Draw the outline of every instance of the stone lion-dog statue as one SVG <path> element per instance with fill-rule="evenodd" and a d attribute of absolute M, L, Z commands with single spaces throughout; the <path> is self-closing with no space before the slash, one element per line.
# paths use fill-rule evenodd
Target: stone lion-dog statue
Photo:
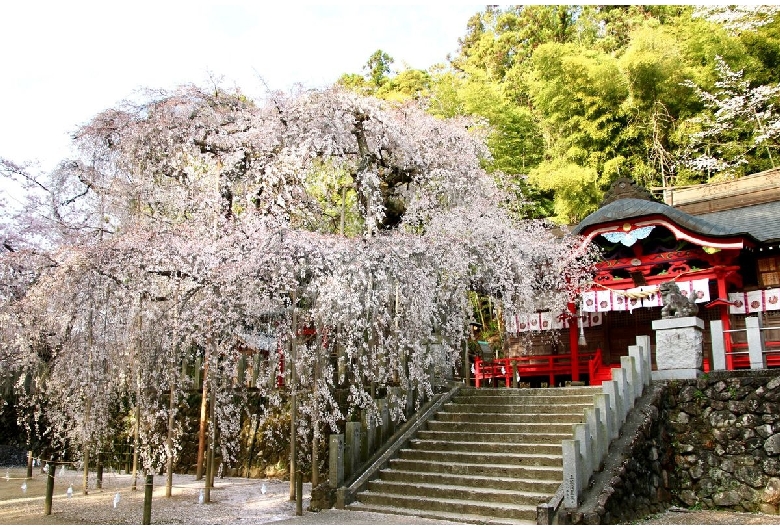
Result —
<path fill-rule="evenodd" d="M 671 318 L 695 316 L 698 312 L 698 307 L 695 302 L 696 298 L 696 294 L 693 290 L 688 297 L 683 296 L 678 286 L 672 281 L 659 284 L 659 290 L 663 305 L 661 312 L 662 318 Z"/>

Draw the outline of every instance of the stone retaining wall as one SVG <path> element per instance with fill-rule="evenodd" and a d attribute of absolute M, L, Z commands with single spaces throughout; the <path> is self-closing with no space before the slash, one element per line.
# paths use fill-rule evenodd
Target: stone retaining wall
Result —
<path fill-rule="evenodd" d="M 560 521 L 569 524 L 611 524 L 634 521 L 649 514 L 661 512 L 671 505 L 674 458 L 668 432 L 665 425 L 663 409 L 668 389 L 665 383 L 653 383 L 645 392 L 624 424 L 621 437 L 614 441 L 602 470 L 593 476 L 590 487 L 578 509 L 565 511 Z"/>
<path fill-rule="evenodd" d="M 714 372 L 694 381 L 670 381 L 667 400 L 668 426 L 675 450 L 676 476 L 676 497 L 683 506 L 777 514 L 780 501 L 780 396 L 780 370 L 753 370 L 747 371 Z"/>
<path fill-rule="evenodd" d="M 570 523 L 609 524 L 634 521 L 646 515 L 663 511 L 674 504 L 690 508 L 719 509 L 777 514 L 780 503 L 780 369 L 713 372 L 693 380 L 673 380 L 653 384 L 637 405 L 623 429 L 621 438 L 615 441 L 603 470 L 595 475 L 580 507 L 563 514 L 563 521 Z"/>

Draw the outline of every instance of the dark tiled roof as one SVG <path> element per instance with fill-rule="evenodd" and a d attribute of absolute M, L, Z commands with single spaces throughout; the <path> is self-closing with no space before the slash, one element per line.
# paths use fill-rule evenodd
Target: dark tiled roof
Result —
<path fill-rule="evenodd" d="M 780 201 L 703 214 L 696 217 L 709 222 L 726 227 L 736 232 L 749 233 L 756 239 L 764 243 L 780 242 Z"/>
<path fill-rule="evenodd" d="M 665 204 L 641 199 L 627 198 L 617 200 L 606 205 L 588 216 L 571 230 L 573 234 L 580 234 L 587 228 L 591 226 L 654 215 L 662 215 L 679 225 L 702 235 L 721 236 L 730 236 L 747 233 L 745 230 L 731 228 L 727 225 L 716 223 L 702 217 L 696 217 Z"/>

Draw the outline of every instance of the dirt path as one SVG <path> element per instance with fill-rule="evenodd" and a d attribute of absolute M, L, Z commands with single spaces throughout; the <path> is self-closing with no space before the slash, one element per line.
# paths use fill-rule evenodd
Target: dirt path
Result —
<path fill-rule="evenodd" d="M 289 500 L 289 483 L 285 481 L 235 478 L 216 479 L 209 505 L 198 501 L 204 481 L 195 481 L 191 475 L 175 475 L 172 496 L 165 498 L 164 477 L 156 476 L 152 512 L 152 524 L 185 525 L 296 524 L 313 525 L 358 525 L 455 524 L 442 521 L 333 510 L 317 513 L 307 511 L 311 484 L 304 484 L 304 516 L 295 517 L 295 502 Z M 57 471 L 51 515 L 44 515 L 45 477 L 37 467 L 31 480 L 26 480 L 26 468 L 0 468 L 0 525 L 74 525 L 93 524 L 116 525 L 141 525 L 143 509 L 143 481 L 139 480 L 137 491 L 132 491 L 132 481 L 129 475 L 105 472 L 102 491 L 96 489 L 94 473 L 90 475 L 89 495 L 82 495 L 82 474 L 76 470 Z M 727 512 L 672 510 L 634 523 L 643 525 L 780 525 L 780 516 Z M 69 497 L 66 490 L 73 484 L 73 494 Z M 118 492 L 119 502 L 113 505 Z"/>

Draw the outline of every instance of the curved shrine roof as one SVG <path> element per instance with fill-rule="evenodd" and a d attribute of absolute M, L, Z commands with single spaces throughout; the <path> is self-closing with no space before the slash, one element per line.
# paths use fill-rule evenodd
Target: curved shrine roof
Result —
<path fill-rule="evenodd" d="M 774 243 L 780 241 L 780 202 L 771 202 L 722 211 L 700 214 L 699 219 L 721 226 L 727 226 L 744 233 L 749 233 L 758 240 L 764 243 Z"/>
<path fill-rule="evenodd" d="M 729 227 L 709 220 L 702 217 L 697 217 L 686 213 L 666 204 L 635 198 L 626 198 L 616 200 L 602 207 L 588 216 L 572 229 L 573 234 L 580 235 L 590 227 L 627 220 L 651 216 L 663 216 L 681 227 L 704 236 L 725 237 L 743 235 L 753 235 L 741 226 L 733 224 Z"/>

